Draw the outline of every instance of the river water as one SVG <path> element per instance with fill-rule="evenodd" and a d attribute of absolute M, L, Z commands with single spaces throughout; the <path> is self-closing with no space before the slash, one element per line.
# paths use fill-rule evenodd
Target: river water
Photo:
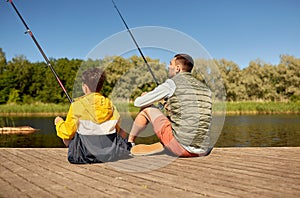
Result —
<path fill-rule="evenodd" d="M 237 116 L 226 116 L 222 131 L 215 146 L 218 147 L 265 147 L 269 146 L 273 147 L 277 146 L 281 147 L 286 146 L 290 147 L 295 146 L 300 146 L 300 115 L 239 115 Z M 6 135 L 0 134 L 0 147 L 18 147 L 22 148 L 27 147 L 33 148 L 40 147 L 44 147 L 48 148 L 55 147 L 64 147 L 60 139 L 56 135 L 55 128 L 53 124 L 53 117 L 0 117 L 1 124 L 5 123 L 6 125 L 15 126 L 22 126 L 27 125 L 40 130 L 36 132 L 28 135 Z M 150 127 L 148 127 L 146 132 L 142 134 L 142 137 L 138 141 L 148 143 L 154 142 L 157 140 Z M 123 124 L 122 127 L 126 130 L 130 129 L 132 122 L 132 117 L 121 120 Z"/>

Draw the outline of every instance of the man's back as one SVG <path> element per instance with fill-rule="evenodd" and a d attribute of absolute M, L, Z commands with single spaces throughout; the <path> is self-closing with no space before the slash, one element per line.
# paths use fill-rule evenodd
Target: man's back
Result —
<path fill-rule="evenodd" d="M 174 135 L 178 141 L 182 144 L 187 146 L 191 146 L 197 148 L 208 147 L 209 143 L 209 129 L 211 121 L 211 108 L 212 110 L 211 92 L 207 86 L 202 82 L 193 77 L 190 72 L 183 72 L 178 74 L 172 78 L 176 86 L 176 89 L 173 95 L 169 99 L 167 108 L 170 120 L 171 121 Z"/>

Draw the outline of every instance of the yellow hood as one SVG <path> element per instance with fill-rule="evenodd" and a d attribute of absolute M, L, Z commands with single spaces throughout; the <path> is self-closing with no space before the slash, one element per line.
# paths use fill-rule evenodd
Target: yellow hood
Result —
<path fill-rule="evenodd" d="M 86 95 L 79 98 L 75 99 L 75 102 L 71 105 L 73 112 L 74 116 L 81 120 L 90 120 L 98 124 L 104 122 L 108 120 L 118 120 L 120 116 L 116 109 L 115 110 L 111 100 L 103 96 L 99 93 L 92 93 L 87 95 Z"/>

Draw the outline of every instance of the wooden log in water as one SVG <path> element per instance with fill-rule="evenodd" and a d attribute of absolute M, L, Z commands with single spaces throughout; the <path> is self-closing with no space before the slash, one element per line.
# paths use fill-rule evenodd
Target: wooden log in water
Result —
<path fill-rule="evenodd" d="M 1 127 L 0 130 L 0 134 L 28 134 L 33 133 L 39 130 L 34 128 L 33 128 L 29 126 L 19 126 L 17 127 Z"/>

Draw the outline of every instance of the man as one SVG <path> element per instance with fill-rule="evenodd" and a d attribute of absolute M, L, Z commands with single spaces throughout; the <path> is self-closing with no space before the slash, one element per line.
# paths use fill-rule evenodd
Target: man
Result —
<path fill-rule="evenodd" d="M 170 61 L 169 70 L 169 76 L 170 78 L 150 92 L 143 94 L 135 100 L 134 105 L 141 108 L 141 109 L 134 122 L 128 138 L 128 142 L 134 143 L 135 139 L 138 135 L 146 126 L 150 121 L 153 126 L 154 131 L 161 142 L 151 145 L 136 145 L 131 150 L 132 155 L 145 155 L 163 151 L 163 146 L 176 155 L 182 157 L 188 157 L 203 156 L 209 154 L 211 150 L 209 147 L 210 143 L 210 138 L 209 133 L 212 116 L 212 107 L 211 92 L 209 88 L 202 82 L 193 77 L 191 73 L 194 65 L 193 58 L 186 54 L 178 54 Z M 152 104 L 163 99 L 166 100 L 166 107 L 167 117 L 157 108 Z"/>

